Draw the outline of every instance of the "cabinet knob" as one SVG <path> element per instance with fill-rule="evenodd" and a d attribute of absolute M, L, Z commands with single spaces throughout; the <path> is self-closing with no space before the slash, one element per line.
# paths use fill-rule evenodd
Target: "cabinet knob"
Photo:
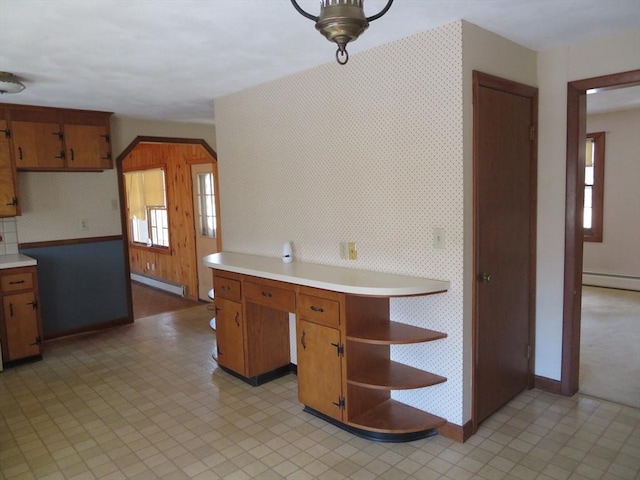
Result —
<path fill-rule="evenodd" d="M 267 297 L 272 297 L 273 295 L 272 293 L 264 291 L 261 292 L 262 296 Z"/>
<path fill-rule="evenodd" d="M 303 331 L 301 337 L 301 344 L 303 348 L 303 350 L 306 350 L 306 344 L 305 339 L 306 333 L 307 332 Z"/>

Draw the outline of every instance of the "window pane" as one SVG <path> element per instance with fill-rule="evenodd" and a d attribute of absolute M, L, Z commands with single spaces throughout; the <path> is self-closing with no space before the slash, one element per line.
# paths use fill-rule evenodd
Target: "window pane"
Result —
<path fill-rule="evenodd" d="M 169 246 L 169 237 L 166 204 L 166 186 L 164 169 L 160 168 L 149 169 L 129 172 L 124 172 L 126 201 L 131 232 L 131 238 L 133 242 L 148 245 Z"/>
<path fill-rule="evenodd" d="M 216 236 L 215 226 L 216 222 L 215 202 L 214 187 L 214 178 L 212 173 L 203 173 L 197 175 L 197 180 L 198 188 L 197 193 L 199 210 L 198 215 L 198 222 L 201 235 L 213 238 L 217 237 Z"/>

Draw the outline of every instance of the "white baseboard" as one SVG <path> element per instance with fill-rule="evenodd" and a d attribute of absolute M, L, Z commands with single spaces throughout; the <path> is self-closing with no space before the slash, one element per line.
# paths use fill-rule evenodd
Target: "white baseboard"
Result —
<path fill-rule="evenodd" d="M 184 285 L 180 285 L 160 279 L 155 278 L 135 273 L 130 273 L 131 280 L 177 295 L 178 295 L 184 298 L 186 297 L 186 289 Z"/>
<path fill-rule="evenodd" d="M 640 278 L 636 277 L 616 275 L 603 274 L 584 272 L 582 276 L 582 281 L 583 285 L 629 290 L 640 291 Z"/>

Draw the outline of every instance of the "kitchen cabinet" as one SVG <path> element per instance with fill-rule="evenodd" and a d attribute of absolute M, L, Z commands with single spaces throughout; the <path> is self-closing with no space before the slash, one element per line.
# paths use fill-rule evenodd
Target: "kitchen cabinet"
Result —
<path fill-rule="evenodd" d="M 205 257 L 205 264 L 213 269 L 216 303 L 220 294 L 232 295 L 243 307 L 245 368 L 244 373 L 238 369 L 231 372 L 255 386 L 286 370 L 289 354 L 288 313 L 296 313 L 296 337 L 298 396 L 306 411 L 364 438 L 386 441 L 412 441 L 432 434 L 447 423 L 445 419 L 390 398 L 393 391 L 423 388 L 446 382 L 446 377 L 391 360 L 391 346 L 431 342 L 446 339 L 446 333 L 396 322 L 390 318 L 390 297 L 435 294 L 447 291 L 448 282 L 295 262 L 286 266 L 278 259 L 223 252 Z"/>
<path fill-rule="evenodd" d="M 217 349 L 216 361 L 222 366 L 241 375 L 246 375 L 246 367 L 244 355 L 244 336 L 242 312 L 242 307 L 240 303 L 235 302 L 219 297 L 216 300 L 216 341 Z"/>
<path fill-rule="evenodd" d="M 15 166 L 12 161 L 10 139 L 10 134 L 8 128 L 8 122 L 0 116 L 0 217 L 14 217 L 20 214 L 20 204 L 18 200 L 18 195 Z"/>
<path fill-rule="evenodd" d="M 39 309 L 37 277 L 36 267 L 30 267 L 11 268 L 0 270 L 0 295 L 2 306 L 0 321 L 0 335 L 1 333 L 3 364 L 31 358 L 37 359 L 42 357 L 42 330 Z"/>
<path fill-rule="evenodd" d="M 0 115 L 7 119 L 11 140 L 14 163 L 17 170 L 34 171 L 100 171 L 113 168 L 110 139 L 110 113 L 103 112 L 17 105 L 0 104 Z"/>

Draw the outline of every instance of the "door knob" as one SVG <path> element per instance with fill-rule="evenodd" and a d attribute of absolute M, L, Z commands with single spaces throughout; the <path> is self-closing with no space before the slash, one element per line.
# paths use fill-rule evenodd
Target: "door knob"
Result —
<path fill-rule="evenodd" d="M 491 273 L 483 272 L 478 275 L 478 279 L 480 283 L 488 283 L 491 281 L 492 277 Z"/>

